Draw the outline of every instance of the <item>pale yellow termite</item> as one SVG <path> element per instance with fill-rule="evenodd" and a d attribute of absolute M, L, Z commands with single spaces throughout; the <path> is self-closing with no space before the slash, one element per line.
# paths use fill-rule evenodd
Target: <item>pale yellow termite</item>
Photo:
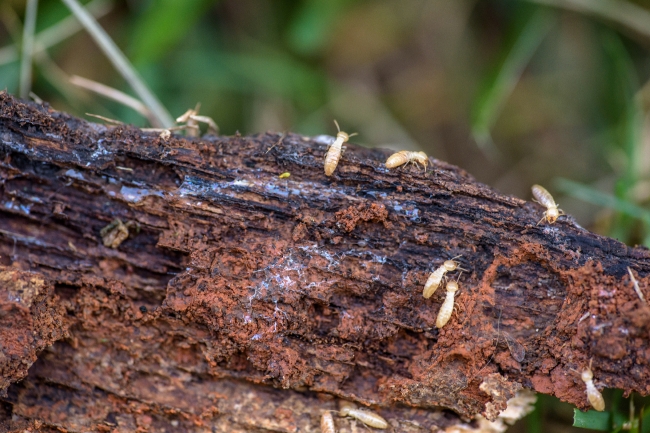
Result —
<path fill-rule="evenodd" d="M 285 172 L 279 175 L 280 180 L 281 179 L 285 179 L 290 177 L 290 173 L 289 172 Z"/>
<path fill-rule="evenodd" d="M 435 271 L 431 273 L 425 284 L 423 292 L 423 297 L 428 298 L 432 296 L 439 286 L 443 278 L 447 272 L 450 272 L 460 268 L 458 262 L 453 260 L 461 256 L 457 256 L 446 261 L 439 267 Z"/>
<path fill-rule="evenodd" d="M 355 133 L 351 134 L 341 131 L 339 126 L 336 120 L 333 120 L 336 126 L 338 131 L 335 141 L 331 143 L 329 147 L 325 158 L 324 169 L 326 176 L 331 176 L 338 164 L 342 151 L 342 147 L 343 143 L 348 142 L 349 138 L 358 134 Z"/>
<path fill-rule="evenodd" d="M 421 163 L 424 167 L 425 173 L 429 162 L 428 157 L 425 152 L 419 151 L 421 152 L 409 151 L 405 150 L 393 154 L 388 158 L 385 164 L 388 169 L 398 167 L 402 165 L 412 163 L 416 164 Z"/>
<path fill-rule="evenodd" d="M 336 433 L 336 431 L 334 421 L 331 413 L 329 412 L 323 412 L 321 417 L 321 421 L 320 425 L 321 433 Z"/>
<path fill-rule="evenodd" d="M 449 281 L 446 286 L 447 293 L 444 301 L 438 313 L 436 321 L 436 327 L 440 328 L 444 327 L 451 317 L 453 311 L 454 305 L 454 301 L 455 293 L 459 290 L 459 286 L 457 281 Z"/>
<path fill-rule="evenodd" d="M 388 425 L 387 421 L 379 415 L 373 412 L 367 410 L 359 409 L 353 406 L 348 402 L 346 402 L 340 406 L 342 406 L 340 412 L 341 416 L 348 416 L 353 418 L 365 424 L 365 425 L 379 429 L 386 429 Z"/>
<path fill-rule="evenodd" d="M 547 208 L 537 225 L 545 219 L 550 224 L 555 223 L 559 216 L 564 215 L 564 212 L 560 209 L 559 209 L 552 196 L 545 188 L 537 184 L 532 186 L 531 190 L 535 200 L 536 201 Z"/>
<path fill-rule="evenodd" d="M 591 405 L 595 410 L 600 411 L 604 411 L 605 407 L 605 403 L 602 395 L 598 389 L 595 386 L 593 382 L 593 373 L 591 369 L 591 360 L 589 366 L 581 374 L 581 380 L 586 384 L 586 389 L 587 397 Z"/>

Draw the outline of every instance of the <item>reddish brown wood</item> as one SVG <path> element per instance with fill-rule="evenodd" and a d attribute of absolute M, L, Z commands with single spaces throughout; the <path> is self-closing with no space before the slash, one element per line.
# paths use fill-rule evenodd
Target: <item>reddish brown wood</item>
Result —
<path fill-rule="evenodd" d="M 637 296 L 625 270 L 630 265 L 648 298 L 650 253 L 589 232 L 563 216 L 555 225 L 537 224 L 544 210 L 541 206 L 493 191 L 456 167 L 434 159 L 426 175 L 416 167 L 388 171 L 383 164 L 388 152 L 349 146 L 331 178 L 322 173 L 326 145 L 310 137 L 269 133 L 248 137 L 160 138 L 132 127 L 96 125 L 31 103 L 21 103 L 3 92 L 0 101 L 0 385 L 5 391 L 0 419 L 8 429 L 140 431 L 317 431 L 321 410 L 336 410 L 336 399 L 352 400 L 381 414 L 395 431 L 444 428 L 482 412 L 491 418 L 520 387 L 533 388 L 587 409 L 585 387 L 574 370 L 582 370 L 592 358 L 596 386 L 650 393 L 650 310 Z M 458 254 L 463 268 L 456 312 L 441 331 L 434 326 L 445 292 L 442 287 L 427 301 L 420 294 L 428 276 L 441 262 Z M 127 228 L 128 238 L 120 243 L 101 230 L 118 218 Z M 340 431 L 349 431 L 349 421 L 337 418 Z M 499 393 L 480 390 L 484 382 Z"/>

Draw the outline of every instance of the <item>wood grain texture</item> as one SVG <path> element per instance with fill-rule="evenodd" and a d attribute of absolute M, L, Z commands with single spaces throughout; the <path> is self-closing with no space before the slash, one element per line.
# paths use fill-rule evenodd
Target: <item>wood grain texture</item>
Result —
<path fill-rule="evenodd" d="M 337 398 L 367 406 L 389 421 L 389 431 L 421 431 L 447 427 L 481 413 L 492 419 L 518 388 L 531 388 L 588 409 L 585 387 L 578 374 L 592 360 L 595 386 L 650 393 L 650 309 L 637 297 L 625 267 L 633 268 L 641 290 L 648 294 L 650 254 L 646 248 L 630 248 L 617 241 L 590 233 L 564 215 L 553 225 L 536 225 L 545 209 L 536 204 L 500 194 L 458 168 L 435 159 L 425 175 L 421 169 L 387 170 L 384 165 L 388 152 L 349 145 L 331 178 L 322 173 L 326 144 L 296 134 L 164 139 L 133 127 L 94 124 L 0 93 L 0 281 L 13 281 L 0 286 L 0 384 L 5 391 L 0 418 L 8 430 L 22 428 L 121 431 L 317 431 L 322 410 L 336 410 Z M 429 273 L 457 254 L 463 271 L 456 299 L 457 310 L 443 329 L 435 329 L 435 318 L 446 293 L 442 289 L 426 301 L 421 292 Z M 140 228 L 115 248 L 104 247 L 100 231 L 116 219 Z M 14 293 L 36 279 L 40 288 L 29 300 Z M 335 416 L 339 431 L 349 431 L 349 420 Z"/>

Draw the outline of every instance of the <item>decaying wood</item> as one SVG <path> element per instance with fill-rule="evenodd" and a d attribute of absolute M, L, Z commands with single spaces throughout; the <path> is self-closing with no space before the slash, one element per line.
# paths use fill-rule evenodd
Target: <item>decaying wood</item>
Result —
<path fill-rule="evenodd" d="M 389 421 L 391 431 L 442 431 L 481 412 L 492 419 L 519 388 L 531 388 L 588 409 L 585 387 L 578 373 L 592 361 L 595 386 L 650 393 L 650 308 L 640 300 L 626 271 L 629 265 L 647 298 L 650 269 L 650 252 L 590 233 L 565 216 L 553 225 L 537 224 L 544 210 L 540 205 L 497 193 L 460 169 L 435 159 L 426 174 L 416 167 L 385 169 L 386 152 L 349 146 L 331 178 L 323 174 L 324 139 L 285 134 L 184 139 L 143 132 L 133 127 L 96 125 L 0 94 L 0 387 L 5 391 L 0 408 L 0 421 L 6 430 L 73 431 L 317 431 L 322 410 L 335 410 L 341 398 L 368 407 Z M 435 327 L 436 315 L 446 293 L 442 288 L 426 301 L 421 290 L 431 271 L 456 255 L 463 269 L 454 315 L 442 330 Z M 351 431 L 352 423 L 334 414 L 339 431 Z"/>

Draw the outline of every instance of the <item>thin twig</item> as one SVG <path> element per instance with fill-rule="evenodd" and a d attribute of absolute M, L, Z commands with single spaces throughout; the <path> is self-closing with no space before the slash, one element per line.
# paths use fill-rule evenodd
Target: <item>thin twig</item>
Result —
<path fill-rule="evenodd" d="M 34 92 L 30 91 L 29 93 L 29 97 L 35 102 L 42 105 L 43 104 L 43 100 L 37 95 Z"/>
<path fill-rule="evenodd" d="M 281 143 L 286 136 L 286 132 L 284 132 L 278 141 L 264 153 L 267 154 L 274 148 Z"/>
<path fill-rule="evenodd" d="M 148 88 L 133 66 L 113 41 L 87 10 L 76 0 L 62 0 L 86 29 L 118 71 L 129 84 L 138 96 L 149 109 L 153 115 L 156 121 L 152 126 L 163 127 L 171 127 L 174 123 L 172 117 L 152 92 Z"/>
<path fill-rule="evenodd" d="M 70 83 L 94 92 L 131 108 L 146 118 L 151 122 L 155 122 L 155 118 L 149 108 L 140 101 L 118 90 L 94 81 L 74 75 L 75 76 L 70 77 Z"/>
<path fill-rule="evenodd" d="M 38 0 L 27 0 L 26 9 L 25 20 L 23 28 L 22 49 L 22 54 L 20 72 L 20 77 L 19 96 L 23 99 L 27 99 L 31 90 L 32 72 L 32 64 L 34 48 L 34 38 L 36 19 L 37 14 Z"/>
<path fill-rule="evenodd" d="M 648 304 L 644 296 L 639 287 L 638 282 L 634 276 L 630 268 L 631 267 L 627 267 L 628 272 L 630 276 L 630 278 L 633 283 L 634 289 L 636 292 L 638 296 L 644 304 Z"/>
<path fill-rule="evenodd" d="M 500 324 L 503 307 L 501 307 L 499 311 L 499 314 L 497 324 L 497 336 L 494 348 L 494 350 L 490 357 L 486 363 L 477 374 L 484 370 L 490 363 L 494 357 L 498 348 L 499 341 L 500 337 Z"/>
<path fill-rule="evenodd" d="M 119 125 L 123 125 L 124 123 L 118 120 L 113 119 L 99 115 L 90 113 L 84 113 L 88 116 L 96 118 L 102 120 L 107 123 Z"/>
<path fill-rule="evenodd" d="M 177 131 L 187 129 L 187 125 L 178 125 L 180 126 L 176 126 L 168 128 L 140 128 L 141 131 L 146 132 L 152 132 L 159 133 L 165 131 Z"/>

